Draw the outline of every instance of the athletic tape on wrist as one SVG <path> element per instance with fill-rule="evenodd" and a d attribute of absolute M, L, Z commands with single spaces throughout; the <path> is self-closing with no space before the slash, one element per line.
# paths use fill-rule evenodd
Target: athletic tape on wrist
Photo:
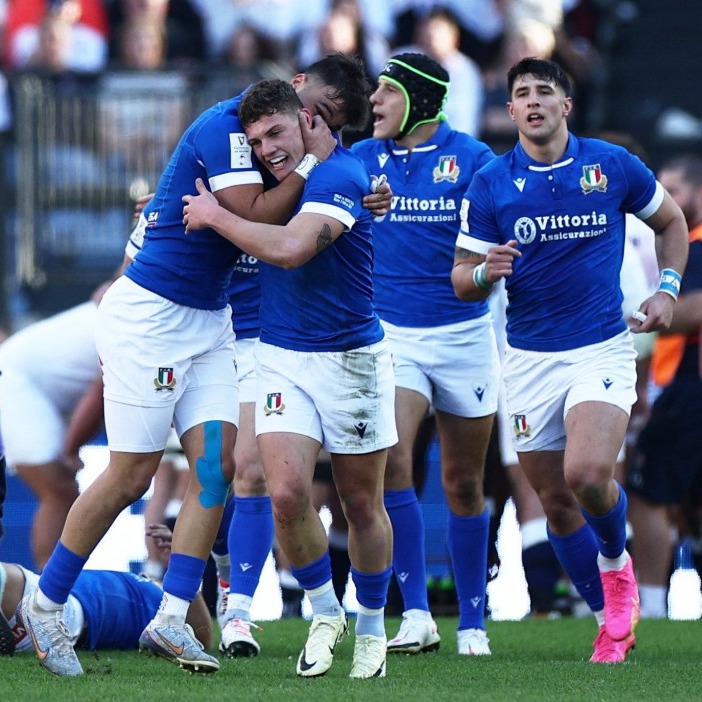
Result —
<path fill-rule="evenodd" d="M 493 283 L 489 282 L 486 277 L 486 262 L 483 262 L 474 268 L 473 273 L 473 281 L 477 287 L 484 290 L 488 290 L 493 287 Z"/>
<path fill-rule="evenodd" d="M 673 269 L 667 268 L 662 270 L 661 271 L 660 280 L 657 289 L 657 291 L 665 292 L 677 301 L 680 291 L 682 276 Z"/>
<path fill-rule="evenodd" d="M 295 169 L 295 172 L 306 180 L 308 180 L 309 176 L 315 167 L 321 162 L 316 156 L 310 153 L 307 153 Z"/>

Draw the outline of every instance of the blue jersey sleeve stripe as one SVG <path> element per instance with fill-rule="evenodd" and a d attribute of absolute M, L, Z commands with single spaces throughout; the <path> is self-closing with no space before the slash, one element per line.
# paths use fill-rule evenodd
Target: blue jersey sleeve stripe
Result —
<path fill-rule="evenodd" d="M 662 185 L 656 180 L 656 186 L 653 197 L 647 206 L 635 214 L 640 220 L 645 220 L 654 214 L 658 210 L 662 203 L 664 198 L 664 191 Z"/>
<path fill-rule="evenodd" d="M 343 224 L 346 229 L 350 229 L 356 221 L 355 217 L 345 209 L 328 204 L 313 202 L 305 202 L 301 208 L 299 213 L 307 213 L 323 215 L 335 219 Z"/>
<path fill-rule="evenodd" d="M 476 253 L 487 255 L 490 248 L 494 244 L 465 234 L 461 232 L 457 235 L 456 243 L 456 247 L 469 251 L 472 251 Z"/>
<path fill-rule="evenodd" d="M 215 192 L 231 186 L 255 184 L 263 184 L 262 174 L 258 171 L 251 170 L 251 171 L 234 172 L 226 173 L 209 178 L 210 191 Z"/>

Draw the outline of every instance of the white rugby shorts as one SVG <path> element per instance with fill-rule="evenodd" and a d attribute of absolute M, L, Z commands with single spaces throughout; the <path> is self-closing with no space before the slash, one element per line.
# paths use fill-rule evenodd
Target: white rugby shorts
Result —
<path fill-rule="evenodd" d="M 566 441 L 564 421 L 568 411 L 577 404 L 588 401 L 613 404 L 629 414 L 636 399 L 636 354 L 630 332 L 626 331 L 609 340 L 588 346 L 561 352 L 539 352 L 517 349 L 507 346 L 505 359 L 504 374 L 509 419 L 515 451 L 564 450 Z"/>
<path fill-rule="evenodd" d="M 249 338 L 245 339 L 236 339 L 235 346 L 237 370 L 239 389 L 239 403 L 252 403 L 256 401 L 255 347 L 258 340 L 257 338 Z"/>
<path fill-rule="evenodd" d="M 239 405 L 234 343 L 230 307 L 214 311 L 191 308 L 176 304 L 141 287 L 123 275 L 106 293 L 98 309 L 96 340 L 103 371 L 106 427 L 110 450 L 138 453 L 157 451 L 165 448 L 172 422 L 179 437 L 190 428 L 208 421 L 238 423 Z"/>
<path fill-rule="evenodd" d="M 100 370 L 94 337 L 94 329 L 97 309 L 94 303 L 87 302 L 24 328 L 7 339 L 0 347 L 0 407 L 1 427 L 9 472 L 16 465 L 41 465 L 57 460 L 63 453 L 65 434 L 68 420 L 81 398 L 99 376 Z"/>
<path fill-rule="evenodd" d="M 399 327 L 384 321 L 382 322 L 392 354 L 396 386 L 409 389 L 421 393 L 435 409 L 461 417 L 472 418 L 487 416 L 496 413 L 500 378 L 500 365 L 491 314 L 487 313 L 481 317 L 453 324 L 429 328 Z"/>
<path fill-rule="evenodd" d="M 273 432 L 289 432 L 311 437 L 319 442 L 331 454 L 364 454 L 393 446 L 398 440 L 395 422 L 394 404 L 395 390 L 391 358 L 387 342 L 383 340 L 378 343 L 344 352 L 302 352 L 289 350 L 259 342 L 256 348 L 257 397 L 255 422 L 257 435 Z"/>

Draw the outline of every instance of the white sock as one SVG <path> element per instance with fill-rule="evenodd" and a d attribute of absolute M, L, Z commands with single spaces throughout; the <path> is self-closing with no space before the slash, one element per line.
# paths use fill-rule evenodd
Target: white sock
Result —
<path fill-rule="evenodd" d="M 170 593 L 164 592 L 161 604 L 158 611 L 155 619 L 162 623 L 167 619 L 177 619 L 184 623 L 187 612 L 190 605 L 189 601 L 178 597 Z"/>

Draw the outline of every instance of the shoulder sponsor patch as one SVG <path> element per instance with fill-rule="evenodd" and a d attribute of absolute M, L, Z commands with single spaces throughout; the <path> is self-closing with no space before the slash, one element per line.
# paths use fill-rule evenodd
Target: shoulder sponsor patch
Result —
<path fill-rule="evenodd" d="M 230 164 L 232 169 L 252 168 L 252 150 L 244 133 L 229 133 L 230 147 Z"/>

